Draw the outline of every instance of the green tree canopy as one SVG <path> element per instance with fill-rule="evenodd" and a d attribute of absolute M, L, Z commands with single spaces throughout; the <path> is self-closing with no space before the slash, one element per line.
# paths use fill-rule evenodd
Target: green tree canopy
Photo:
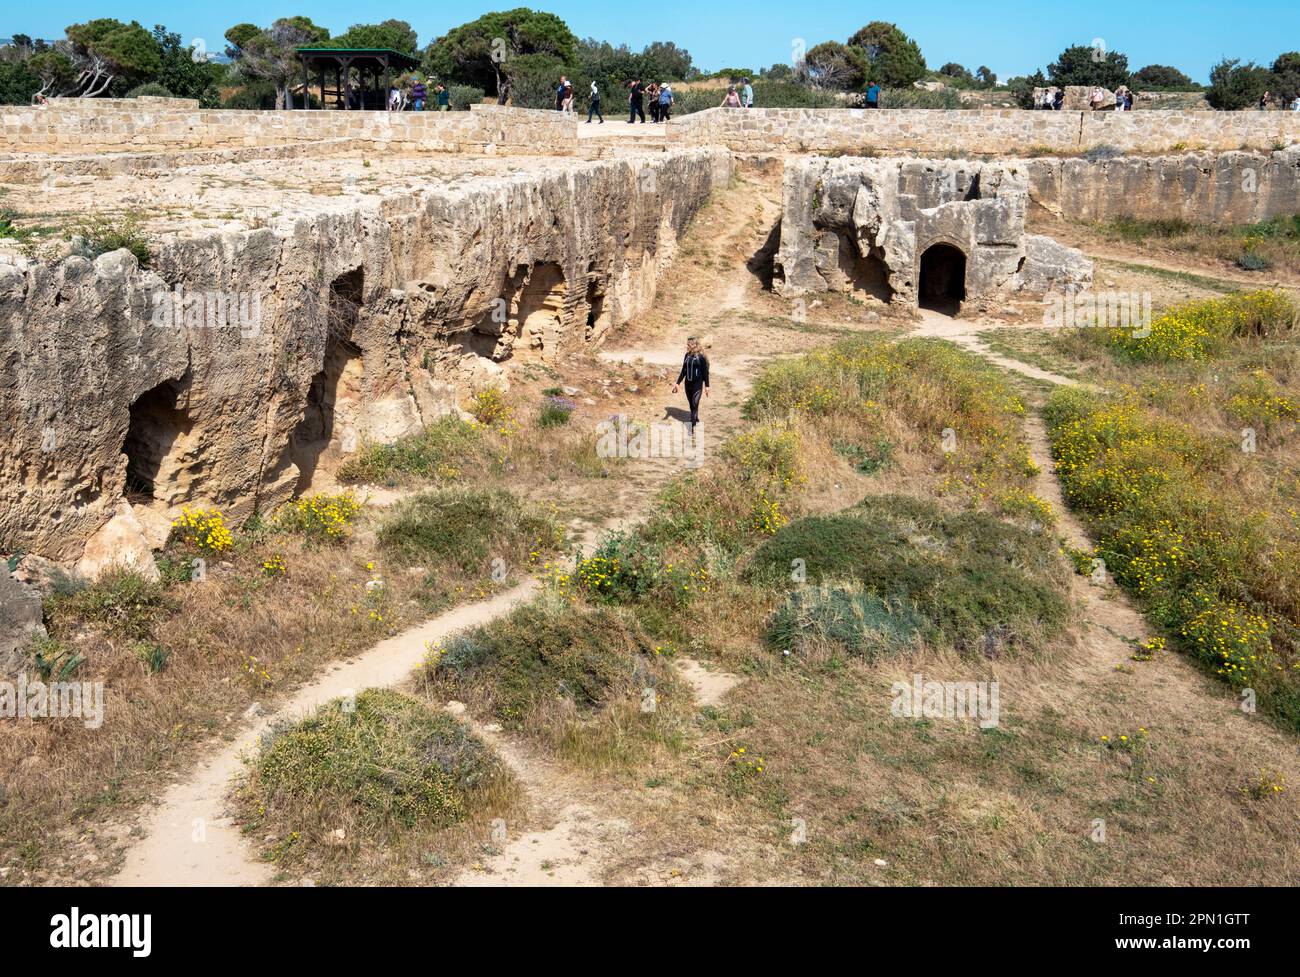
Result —
<path fill-rule="evenodd" d="M 104 94 L 115 81 L 122 90 L 153 77 L 161 65 L 161 52 L 152 35 L 136 21 L 126 24 L 111 18 L 99 18 L 85 23 L 69 25 L 66 30 L 72 53 L 72 61 L 78 72 L 72 88 L 59 94 L 92 97 Z"/>
<path fill-rule="evenodd" d="M 152 81 L 161 86 L 176 97 L 198 99 L 202 107 L 216 107 L 219 103 L 217 85 L 225 72 L 224 66 L 202 58 L 196 61 L 195 54 L 189 46 L 184 45 L 180 34 L 167 31 L 163 25 L 156 25 L 152 34 L 160 52 L 160 65 Z"/>
<path fill-rule="evenodd" d="M 1288 102 L 1300 95 L 1300 52 L 1288 52 L 1278 56 L 1272 65 L 1272 71 L 1274 75 L 1272 89 Z"/>
<path fill-rule="evenodd" d="M 1084 45 L 1074 45 L 1064 50 L 1055 62 L 1048 66 L 1047 75 L 1054 86 L 1099 86 L 1113 90 L 1130 82 L 1127 54 Z"/>
<path fill-rule="evenodd" d="M 926 71 L 926 64 L 918 44 L 893 24 L 882 21 L 874 21 L 857 30 L 849 39 L 848 46 L 861 49 L 866 63 L 865 75 L 867 81 L 875 81 L 885 87 L 896 88 L 908 87 L 923 77 Z"/>
<path fill-rule="evenodd" d="M 812 87 L 825 91 L 848 91 L 860 89 L 866 81 L 868 65 L 865 53 L 862 49 L 849 46 L 836 41 L 828 41 L 817 45 L 807 51 L 802 67 L 805 79 Z"/>
<path fill-rule="evenodd" d="M 1187 90 L 1197 87 L 1190 77 L 1178 69 L 1168 65 L 1153 64 L 1144 67 L 1133 73 L 1130 83 L 1144 89 L 1169 91 L 1174 90 Z"/>
<path fill-rule="evenodd" d="M 246 78 L 268 80 L 274 84 L 276 93 L 276 109 L 286 108 L 290 81 L 302 69 L 295 50 L 301 46 L 321 45 L 329 40 L 329 30 L 314 24 L 308 17 L 296 16 L 277 20 L 269 28 L 249 30 L 250 24 L 237 24 L 226 32 L 225 38 L 230 45 L 228 49 L 239 74 Z"/>
<path fill-rule="evenodd" d="M 430 44 L 425 52 L 424 63 L 427 72 L 437 77 L 493 91 L 501 96 L 503 83 L 510 78 L 519 58 L 526 55 L 548 55 L 567 68 L 576 67 L 578 55 L 578 41 L 564 21 L 556 15 L 521 7 L 507 11 L 489 13 L 450 31 Z"/>
<path fill-rule="evenodd" d="M 343 34 L 329 40 L 324 46 L 344 48 L 386 48 L 402 53 L 414 56 L 418 48 L 417 32 L 406 21 L 391 19 L 378 24 L 354 24 Z"/>
<path fill-rule="evenodd" d="M 1272 72 L 1251 62 L 1242 64 L 1239 59 L 1224 59 L 1213 67 L 1210 74 L 1210 85 L 1206 90 L 1206 98 L 1214 109 L 1235 110 L 1244 108 L 1256 102 L 1262 94 L 1273 86 L 1275 78 Z"/>

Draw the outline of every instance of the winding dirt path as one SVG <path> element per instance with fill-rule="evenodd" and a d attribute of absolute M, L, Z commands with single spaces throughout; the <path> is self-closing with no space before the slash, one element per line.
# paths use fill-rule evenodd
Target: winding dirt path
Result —
<path fill-rule="evenodd" d="M 303 717 L 327 701 L 369 688 L 397 685 L 406 679 L 425 657 L 427 642 L 442 640 L 454 632 L 490 621 L 531 599 L 538 585 L 531 579 L 489 599 L 456 608 L 378 644 L 360 656 L 334 666 L 327 674 L 303 687 L 273 712 L 249 720 L 240 730 L 234 742 L 223 745 L 210 755 L 188 779 L 171 787 L 144 821 L 145 838 L 128 850 L 123 868 L 110 884 L 127 886 L 222 885 L 258 885 L 270 882 L 271 870 L 267 864 L 257 860 L 227 810 L 229 790 L 242 768 L 242 754 L 276 723 Z"/>

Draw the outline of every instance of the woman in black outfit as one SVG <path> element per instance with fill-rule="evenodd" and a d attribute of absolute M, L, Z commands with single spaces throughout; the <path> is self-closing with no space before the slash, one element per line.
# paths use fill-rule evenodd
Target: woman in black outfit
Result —
<path fill-rule="evenodd" d="M 675 394 L 684 380 L 690 409 L 690 423 L 693 429 L 699 421 L 699 406 L 702 394 L 707 395 L 709 384 L 709 361 L 702 351 L 698 341 L 694 336 L 687 339 L 687 350 L 679 376 L 671 391 Z"/>

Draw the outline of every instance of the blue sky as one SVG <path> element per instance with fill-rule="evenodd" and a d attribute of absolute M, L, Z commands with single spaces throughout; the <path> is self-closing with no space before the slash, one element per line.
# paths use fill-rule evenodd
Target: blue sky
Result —
<path fill-rule="evenodd" d="M 672 40 L 687 48 L 701 68 L 757 67 L 790 60 L 794 39 L 803 38 L 808 47 L 828 38 L 842 40 L 870 19 L 892 20 L 918 41 L 931 67 L 956 60 L 972 70 L 985 63 L 1003 79 L 1047 65 L 1066 45 L 1103 39 L 1108 49 L 1128 53 L 1132 69 L 1151 63 L 1173 64 L 1204 83 L 1210 67 L 1224 56 L 1269 63 L 1280 51 L 1300 48 L 1300 1 L 1258 0 L 1244 7 L 1193 0 L 1058 3 L 1011 0 L 935 0 L 894 8 L 842 0 L 739 0 L 709 3 L 705 0 L 651 0 L 647 4 L 613 0 L 471 0 L 455 4 L 360 4 L 338 0 L 293 0 L 283 5 L 262 0 L 228 0 L 222 3 L 193 3 L 180 0 L 62 0 L 58 3 L 11 5 L 0 22 L 0 34 L 22 33 L 45 38 L 62 37 L 65 25 L 101 16 L 165 25 L 189 39 L 203 38 L 211 50 L 221 50 L 225 28 L 240 22 L 266 23 L 278 16 L 306 14 L 338 34 L 357 21 L 373 22 L 395 17 L 411 22 L 422 44 L 485 11 L 523 5 L 552 11 L 565 19 L 576 35 L 624 43 L 638 49 L 653 40 Z"/>

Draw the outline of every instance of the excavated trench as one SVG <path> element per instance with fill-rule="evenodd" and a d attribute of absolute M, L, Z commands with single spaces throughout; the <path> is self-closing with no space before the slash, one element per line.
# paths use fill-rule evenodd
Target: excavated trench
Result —
<path fill-rule="evenodd" d="M 724 151 L 692 150 L 615 160 L 562 164 L 415 192 L 357 196 L 281 226 L 160 240 L 146 270 L 127 252 L 0 269 L 0 386 L 14 422 L 0 436 L 0 545 L 97 570 L 87 556 L 126 536 L 156 547 L 150 527 L 166 526 L 182 505 L 218 505 L 233 523 L 280 505 L 367 442 L 389 442 L 456 408 L 468 392 L 487 384 L 508 385 L 507 366 L 598 344 L 609 330 L 647 309 L 681 231 L 714 190 L 730 180 L 731 156 Z"/>

